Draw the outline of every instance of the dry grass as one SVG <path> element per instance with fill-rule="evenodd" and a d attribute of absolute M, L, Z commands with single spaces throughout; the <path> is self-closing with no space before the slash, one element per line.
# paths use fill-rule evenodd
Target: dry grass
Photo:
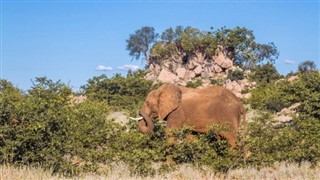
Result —
<path fill-rule="evenodd" d="M 45 180 L 43 179 L 50 180 L 59 179 L 59 177 L 57 176 L 52 176 L 50 171 L 45 171 L 39 168 L 35 168 L 24 166 L 17 168 L 18 167 L 6 166 L 2 165 L 1 167 L 0 165 L 0 180 Z"/>
<path fill-rule="evenodd" d="M 230 170 L 227 174 L 216 174 L 211 171 L 207 170 L 203 171 L 198 170 L 188 165 L 180 165 L 177 170 L 166 174 L 157 174 L 153 177 L 145 177 L 143 178 L 137 175 L 130 175 L 127 165 L 123 164 L 114 165 L 111 172 L 104 176 L 91 174 L 73 178 L 71 179 L 86 179 L 90 180 L 103 179 L 113 180 L 124 179 L 128 180 L 133 179 L 144 179 L 148 180 L 159 179 L 175 180 L 192 179 L 204 180 L 215 179 L 319 179 L 320 175 L 320 166 L 313 167 L 308 163 L 304 163 L 300 166 L 296 164 L 292 164 L 282 163 L 276 165 L 272 168 L 265 168 L 258 170 L 254 168 L 250 168 Z M 52 176 L 50 171 L 45 171 L 39 168 L 23 167 L 18 168 L 7 166 L 0 166 L 0 180 L 8 180 L 6 179 L 15 180 L 41 180 L 45 179 L 47 180 L 68 179 L 62 177 L 56 176 Z"/>

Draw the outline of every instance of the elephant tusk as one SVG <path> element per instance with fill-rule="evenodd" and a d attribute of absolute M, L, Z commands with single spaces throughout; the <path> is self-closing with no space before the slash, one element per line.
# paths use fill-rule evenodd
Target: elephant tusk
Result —
<path fill-rule="evenodd" d="M 136 117 L 138 118 L 129 117 L 129 119 L 136 121 L 142 120 L 144 118 L 142 117 Z"/>

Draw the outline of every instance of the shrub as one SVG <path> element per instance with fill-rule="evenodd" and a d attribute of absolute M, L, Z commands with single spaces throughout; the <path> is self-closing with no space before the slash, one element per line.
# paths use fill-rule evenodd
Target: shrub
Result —
<path fill-rule="evenodd" d="M 203 83 L 201 79 L 198 79 L 194 81 L 188 81 L 186 85 L 186 87 L 196 88 L 202 86 Z"/>
<path fill-rule="evenodd" d="M 19 102 L 15 104 L 10 113 L 15 119 L 15 123 L 8 124 L 0 127 L 0 132 L 3 138 L 1 144 L 1 151 L 3 155 L 1 161 L 4 162 L 15 163 L 17 162 L 27 164 L 37 162 L 41 163 L 45 161 L 44 165 L 53 166 L 52 162 L 61 157 L 58 152 L 63 151 L 64 148 L 59 145 L 64 142 L 65 131 L 63 127 L 66 125 L 69 97 L 71 89 L 59 82 L 55 83 L 45 78 L 37 78 L 34 87 L 30 90 L 28 94 L 21 98 Z M 8 94 L 4 93 L 5 97 Z"/>
<path fill-rule="evenodd" d="M 264 110 L 268 110 L 277 111 L 282 107 L 288 107 L 295 103 L 299 103 L 303 104 L 299 107 L 310 114 L 315 114 L 318 119 L 320 114 L 317 109 L 319 106 L 319 101 L 317 101 L 320 97 L 318 82 L 320 82 L 320 75 L 317 71 L 304 74 L 300 74 L 298 81 L 291 82 L 285 81 L 285 80 L 270 84 L 262 83 L 252 91 L 252 97 L 249 101 L 253 108 Z"/>
<path fill-rule="evenodd" d="M 254 90 L 253 93 L 252 105 L 262 110 L 266 108 L 270 98 L 273 99 L 274 105 L 278 103 L 283 103 L 288 106 L 294 103 L 301 103 L 297 110 L 299 115 L 295 117 L 290 125 L 276 125 L 272 118 L 267 114 L 257 118 L 249 126 L 249 138 L 248 143 L 254 155 L 251 160 L 254 164 L 270 164 L 276 161 L 294 161 L 300 163 L 304 161 L 308 161 L 315 164 L 319 161 L 320 153 L 319 147 L 320 147 L 319 133 L 320 129 L 320 113 L 319 109 L 320 105 L 320 90 L 319 88 L 320 76 L 319 72 L 311 72 L 299 75 L 299 80 L 292 82 L 283 81 L 267 86 L 261 86 Z"/>
<path fill-rule="evenodd" d="M 223 86 L 224 84 L 224 80 L 220 79 L 218 79 L 212 78 L 214 79 L 210 79 L 210 84 L 218 86 Z"/>
<path fill-rule="evenodd" d="M 259 83 L 270 83 L 275 81 L 281 78 L 280 74 L 277 71 L 274 65 L 270 63 L 266 63 L 266 64 L 256 66 L 256 67 L 252 69 L 252 74 L 248 76 L 251 80 Z"/>
<path fill-rule="evenodd" d="M 104 75 L 98 76 L 88 80 L 88 84 L 82 87 L 86 96 L 90 99 L 105 101 L 108 105 L 108 106 L 118 110 L 122 110 L 135 111 L 139 107 L 141 107 L 142 103 L 150 90 L 158 86 L 157 85 L 153 86 L 152 81 L 144 80 L 145 71 L 138 71 L 130 75 L 130 74 L 126 77 L 121 76 L 120 74 L 116 74 L 114 77 L 110 78 Z"/>
<path fill-rule="evenodd" d="M 253 155 L 249 158 L 247 162 L 253 165 L 254 164 L 260 166 L 272 165 L 274 162 L 279 161 L 296 162 L 300 163 L 304 161 L 308 161 L 314 164 L 319 161 L 320 153 L 319 147 L 320 147 L 319 133 L 317 133 L 320 129 L 319 119 L 317 119 L 303 115 L 299 118 L 294 118 L 294 119 L 291 125 L 275 125 L 270 115 L 266 114 L 256 118 L 253 123 L 249 123 L 248 129 L 250 129 L 248 133 L 247 143 L 249 146 L 249 148 Z"/>
<path fill-rule="evenodd" d="M 316 70 L 316 66 L 315 62 L 310 60 L 307 60 L 299 64 L 298 68 L 298 72 L 303 73 L 305 73 L 309 71 L 314 71 Z"/>
<path fill-rule="evenodd" d="M 16 97 L 16 101 L 12 101 L 12 107 L 9 112 L 3 113 L 6 108 L 1 108 L 1 116 L 6 115 L 9 119 L 1 118 L 0 132 L 1 136 L 0 143 L 1 163 L 26 164 L 30 165 L 35 164 L 40 164 L 45 168 L 53 168 L 53 172 L 64 172 L 65 175 L 74 175 L 81 171 L 92 170 L 94 163 L 90 166 L 82 167 L 76 166 L 75 158 L 81 159 L 81 161 L 88 162 L 101 154 L 97 149 L 98 147 L 108 143 L 113 140 L 112 138 L 117 135 L 117 127 L 110 122 L 106 120 L 107 106 L 103 103 L 88 100 L 81 104 L 75 106 L 71 106 L 70 99 L 71 89 L 59 81 L 54 82 L 45 78 L 37 78 L 34 85 L 26 95 L 18 94 L 19 91 L 8 85 L 2 87 L 1 97 L 0 101 L 3 105 L 10 96 L 12 100 Z M 111 153 L 107 150 L 106 155 Z M 12 89 L 16 91 L 7 91 Z M 14 117 L 15 121 L 11 122 Z"/>
<path fill-rule="evenodd" d="M 244 72 L 242 70 L 238 69 L 237 69 L 233 71 L 229 71 L 228 75 L 228 79 L 232 80 L 230 81 L 243 80 L 244 78 Z"/>
<path fill-rule="evenodd" d="M 271 99 L 267 99 L 265 103 L 266 103 L 265 106 L 266 110 L 273 112 L 280 112 L 284 107 L 285 109 L 285 105 L 283 101 L 282 103 L 282 100 L 274 98 L 269 98 Z"/>
<path fill-rule="evenodd" d="M 141 102 L 140 96 L 147 93 L 152 86 L 146 87 L 143 82 L 134 82 L 138 79 L 129 76 L 125 78 L 120 76 L 110 79 L 106 78 L 100 83 L 99 78 L 87 86 L 86 92 L 89 98 L 80 104 L 71 104 L 70 99 L 72 92 L 70 88 L 59 81 L 54 82 L 46 78 L 37 78 L 34 85 L 27 93 L 23 93 L 9 82 L 0 80 L 0 145 L 0 163 L 38 165 L 69 176 L 87 172 L 102 173 L 101 168 L 113 162 L 124 162 L 129 165 L 131 172 L 142 176 L 156 173 L 151 163 L 164 161 L 167 155 L 171 155 L 177 163 L 188 163 L 198 166 L 204 165 L 215 171 L 223 172 L 233 168 L 250 165 L 261 166 L 270 165 L 277 161 L 291 161 L 300 163 L 306 161 L 316 164 L 320 159 L 320 90 L 318 84 L 320 77 L 319 72 L 299 73 L 299 80 L 292 82 L 282 81 L 270 84 L 261 84 L 252 91 L 252 107 L 264 110 L 278 111 L 282 108 L 277 106 L 282 103 L 286 107 L 297 102 L 301 104 L 298 109 L 299 116 L 295 117 L 290 125 L 276 124 L 269 113 L 263 113 L 248 124 L 247 142 L 246 148 L 252 152 L 252 156 L 245 159 L 241 151 L 231 151 L 225 139 L 217 140 L 218 134 L 225 128 L 215 127 L 207 134 L 195 133 L 186 128 L 173 132 L 178 142 L 172 145 L 166 143 L 165 132 L 165 127 L 161 122 L 154 120 L 154 132 L 149 135 L 142 134 L 138 131 L 134 122 L 130 122 L 127 126 L 121 126 L 106 118 L 108 114 L 114 107 L 110 107 L 111 101 L 107 101 L 106 97 L 113 98 L 117 95 L 125 100 L 130 93 Z M 197 139 L 189 143 L 186 139 L 187 134 L 193 134 Z M 106 89 L 115 92 L 105 95 Z M 129 85 L 137 85 L 133 90 Z M 169 169 L 163 165 L 162 170 Z"/>
<path fill-rule="evenodd" d="M 172 58 L 172 56 L 178 53 L 178 50 L 175 44 L 173 43 L 164 43 L 166 44 L 161 43 L 157 43 L 151 48 L 150 52 L 150 56 L 152 59 L 156 59 L 161 61 L 162 60 L 170 58 Z"/>
<path fill-rule="evenodd" d="M 2 127 L 13 123 L 17 120 L 14 113 L 18 110 L 18 106 L 19 106 L 21 102 L 23 102 L 24 97 L 21 91 L 13 86 L 12 83 L 9 82 L 5 80 L 0 80 L 0 126 Z"/>

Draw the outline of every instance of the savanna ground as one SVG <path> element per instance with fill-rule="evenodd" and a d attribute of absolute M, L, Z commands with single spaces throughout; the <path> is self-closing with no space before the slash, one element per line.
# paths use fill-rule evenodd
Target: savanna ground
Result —
<path fill-rule="evenodd" d="M 142 177 L 136 174 L 131 174 L 126 164 L 122 163 L 113 166 L 110 171 L 107 175 L 87 174 L 71 178 L 67 178 L 62 176 L 56 175 L 52 175 L 52 171 L 48 170 L 47 171 L 40 168 L 24 166 L 20 167 L 4 166 L 0 166 L 0 179 L 20 180 L 21 179 L 29 180 L 56 179 L 113 179 L 124 179 L 128 180 L 133 179 L 173 179 L 197 179 L 201 180 L 212 179 L 318 179 L 320 176 L 320 167 L 318 166 L 314 167 L 309 163 L 306 162 L 299 165 L 291 163 L 285 163 L 283 162 L 275 164 L 273 167 L 266 167 L 259 169 L 259 170 L 253 167 L 234 169 L 231 170 L 226 173 L 215 173 L 209 170 L 199 170 L 186 164 L 180 165 L 174 171 L 163 174 L 156 174 L 152 176 Z"/>
<path fill-rule="evenodd" d="M 245 158 L 242 151 L 230 151 L 228 145 L 225 140 L 216 141 L 213 137 L 219 132 L 218 128 L 207 134 L 196 134 L 198 141 L 190 143 L 185 142 L 185 133 L 190 129 L 184 129 L 175 133 L 179 143 L 171 147 L 170 152 L 177 165 L 169 166 L 164 163 L 167 154 L 165 150 L 167 146 L 164 135 L 164 125 L 155 119 L 155 131 L 150 135 L 143 134 L 138 131 L 135 123 L 130 122 L 122 126 L 107 118 L 110 113 L 116 111 L 123 111 L 131 116 L 135 116 L 143 101 L 149 91 L 159 86 L 143 79 L 144 72 L 140 71 L 125 77 L 118 75 L 112 78 L 101 76 L 88 80 L 88 84 L 84 86 L 82 94 L 88 97 L 83 103 L 72 103 L 72 97 L 76 95 L 69 87 L 59 81 L 55 82 L 46 78 L 37 78 L 33 87 L 25 93 L 7 81 L 1 79 L 0 88 L 0 154 L 1 169 L 0 179 L 145 179 L 315 179 L 319 178 L 320 138 L 320 75 L 319 71 L 314 71 L 296 74 L 299 78 L 292 82 L 282 79 L 261 79 L 256 88 L 247 90 L 252 93 L 252 98 L 244 101 L 248 108 L 248 112 L 255 111 L 255 115 L 247 125 L 246 148 L 252 152 L 252 156 Z M 296 103 L 300 104 L 291 122 L 284 124 L 275 122 L 274 114 L 284 108 Z"/>

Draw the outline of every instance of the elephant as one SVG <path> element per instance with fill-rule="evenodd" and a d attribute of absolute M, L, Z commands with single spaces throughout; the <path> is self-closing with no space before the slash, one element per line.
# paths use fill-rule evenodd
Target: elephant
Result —
<path fill-rule="evenodd" d="M 243 126 L 241 144 L 244 144 L 245 130 L 245 108 L 238 98 L 230 91 L 223 87 L 219 86 L 210 86 L 206 88 L 198 89 L 190 88 L 167 83 L 152 91 L 148 94 L 139 113 L 140 117 L 134 119 L 138 121 L 137 126 L 142 133 L 152 133 L 154 126 L 152 119 L 155 118 L 166 121 L 166 127 L 167 143 L 174 143 L 174 138 L 172 135 L 172 130 L 177 130 L 183 128 L 183 126 L 191 127 L 193 131 L 201 133 L 207 133 L 212 125 L 217 124 L 227 126 L 230 130 L 226 132 L 221 132 L 220 136 L 226 139 L 231 148 L 238 147 L 237 139 L 238 129 L 240 125 L 241 117 L 242 115 Z"/>

